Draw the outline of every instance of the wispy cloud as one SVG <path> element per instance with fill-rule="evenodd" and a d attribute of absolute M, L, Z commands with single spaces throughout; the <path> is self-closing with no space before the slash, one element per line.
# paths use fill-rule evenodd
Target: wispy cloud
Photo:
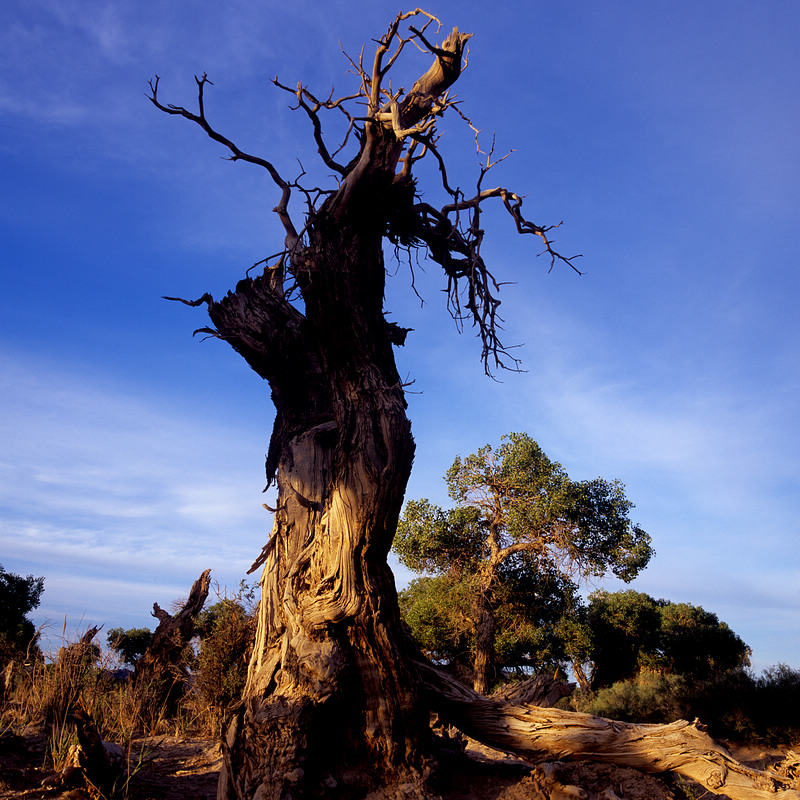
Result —
<path fill-rule="evenodd" d="M 503 376 L 503 385 L 484 379 L 475 363 L 475 341 L 429 327 L 420 314 L 408 345 L 421 395 L 410 397 L 412 419 L 417 418 L 418 462 L 411 480 L 410 497 L 427 496 L 438 502 L 448 502 L 442 476 L 456 454 L 464 455 L 510 431 L 527 431 L 578 480 L 598 476 L 623 479 L 629 497 L 636 505 L 633 518 L 651 533 L 657 556 L 633 587 L 660 597 L 703 605 L 723 618 L 754 648 L 759 666 L 780 661 L 800 662 L 800 647 L 791 644 L 800 636 L 800 592 L 795 589 L 800 562 L 795 546 L 800 455 L 795 446 L 800 430 L 795 411 L 793 367 L 782 375 L 782 383 L 766 392 L 755 374 L 744 384 L 739 376 L 739 363 L 731 354 L 707 353 L 703 365 L 695 349 L 677 347 L 663 360 L 646 358 L 645 343 L 621 341 L 566 309 L 538 307 L 528 299 L 526 303 L 509 302 L 508 317 L 523 329 L 520 338 L 535 345 L 524 350 L 531 373 Z M 780 640 L 757 620 L 778 614 L 784 628 Z M 626 588 L 615 580 L 608 588 Z"/>
<path fill-rule="evenodd" d="M 0 502 L 4 565 L 12 571 L 41 573 L 48 580 L 40 615 L 52 615 L 51 598 L 65 597 L 65 578 L 69 578 L 71 608 L 82 608 L 88 619 L 115 623 L 103 616 L 107 600 L 97 595 L 97 579 L 120 574 L 128 593 L 146 579 L 168 585 L 190 585 L 201 569 L 211 567 L 219 581 L 236 585 L 267 537 L 272 520 L 261 506 L 260 454 L 245 452 L 253 442 L 242 432 L 207 419 L 191 419 L 179 409 L 160 406 L 150 398 L 132 399 L 122 386 L 116 389 L 93 377 L 78 379 L 65 368 L 41 361 L 0 358 L 0 380 L 5 388 L 0 433 L 5 445 L 0 458 Z M 119 607 L 146 613 L 153 599 L 128 595 Z"/>

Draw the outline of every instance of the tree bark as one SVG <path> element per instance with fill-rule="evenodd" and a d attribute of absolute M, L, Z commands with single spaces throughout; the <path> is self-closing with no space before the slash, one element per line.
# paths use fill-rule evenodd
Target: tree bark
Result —
<path fill-rule="evenodd" d="M 393 578 L 386 562 L 413 459 L 413 441 L 391 346 L 402 343 L 405 332 L 383 319 L 385 277 L 383 238 L 399 218 L 426 225 L 414 211 L 414 182 L 396 170 L 409 135 L 425 136 L 444 107 L 441 98 L 460 73 L 465 36 L 455 29 L 434 51 L 433 64 L 404 97 L 389 94 L 380 86 L 387 70 L 408 41 L 398 35 L 399 22 L 410 17 L 432 18 L 419 10 L 397 17 L 378 44 L 372 76 L 362 73 L 368 115 L 359 133 L 360 151 L 346 168 L 335 164 L 317 134 L 322 159 L 341 176 L 337 189 L 323 194 L 322 206 L 314 208 L 310 193 L 307 222 L 299 235 L 286 212 L 290 188 L 268 161 L 246 154 L 207 124 L 202 101 L 207 78 L 197 79 L 199 114 L 158 102 L 156 77 L 150 98 L 160 110 L 189 118 L 239 158 L 265 167 L 283 192 L 277 211 L 287 232 L 285 254 L 257 278 L 244 280 L 219 303 L 204 295 L 217 336 L 232 345 L 270 386 L 276 414 L 266 465 L 268 482 L 276 481 L 278 496 L 273 532 L 254 567 L 263 565 L 258 629 L 242 704 L 226 727 L 220 798 L 274 798 L 314 796 L 362 796 L 373 788 L 397 784 L 420 785 L 428 769 L 431 737 L 427 709 L 419 702 L 418 683 L 406 652 Z M 297 101 L 315 121 L 319 102 L 300 87 Z M 294 290 L 302 296 L 302 312 L 290 302 Z"/>
<path fill-rule="evenodd" d="M 591 690 L 592 682 L 593 684 L 595 669 L 593 664 L 591 667 L 590 673 L 588 676 L 584 666 L 585 662 L 574 660 L 572 662 L 572 669 L 581 690 L 587 692 Z"/>
<path fill-rule="evenodd" d="M 269 377 L 278 412 L 270 448 L 279 493 L 273 531 L 264 552 L 258 627 L 243 703 L 226 728 L 220 798 L 292 798 L 337 792 L 337 797 L 360 796 L 378 786 L 419 781 L 427 769 L 429 745 L 428 712 L 419 701 L 415 677 L 405 653 L 393 577 L 386 562 L 411 467 L 414 449 L 403 394 L 381 308 L 384 270 L 381 242 L 370 210 L 358 209 L 352 193 L 348 212 L 336 227 L 320 221 L 310 233 L 312 243 L 303 256 L 308 267 L 305 318 L 291 331 L 288 346 L 268 350 L 277 357 L 261 360 L 247 350 L 242 332 L 258 322 L 251 313 L 236 316 L 233 309 L 252 305 L 253 293 L 268 292 L 263 280 L 240 284 L 235 294 L 210 310 L 218 330 Z M 286 402 L 301 388 L 303 402 Z M 286 329 L 274 327 L 269 335 L 286 336 Z"/>
<path fill-rule="evenodd" d="M 483 591 L 475 599 L 472 612 L 476 625 L 475 649 L 473 661 L 474 674 L 473 685 L 474 690 L 480 694 L 488 695 L 495 678 L 495 650 L 496 622 L 490 601 Z"/>

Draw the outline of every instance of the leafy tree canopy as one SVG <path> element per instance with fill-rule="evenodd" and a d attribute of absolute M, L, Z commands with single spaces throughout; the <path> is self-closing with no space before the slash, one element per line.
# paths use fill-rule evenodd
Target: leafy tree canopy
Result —
<path fill-rule="evenodd" d="M 579 611 L 580 601 L 575 584 L 563 575 L 542 570 L 528 554 L 519 554 L 502 565 L 494 592 L 494 614 L 496 619 L 495 660 L 497 668 L 510 672 L 556 664 L 570 658 L 568 621 Z M 449 665 L 465 680 L 471 675 L 477 627 L 473 606 L 475 596 L 480 593 L 480 578 L 475 572 L 452 573 L 416 578 L 400 595 L 401 610 L 418 643 L 429 658 Z"/>
<path fill-rule="evenodd" d="M 24 577 L 6 571 L 0 564 L 0 667 L 16 656 L 24 656 L 31 645 L 35 645 L 38 636 L 34 624 L 27 618 L 28 614 L 39 606 L 44 588 L 44 578 L 31 575 Z"/>
<path fill-rule="evenodd" d="M 714 614 L 694 605 L 655 599 L 644 593 L 629 590 L 615 593 L 600 591 L 591 594 L 588 611 L 589 623 L 592 632 L 591 659 L 596 666 L 595 687 L 602 687 L 631 677 L 644 668 L 663 672 L 689 675 L 701 679 L 749 664 L 750 649 L 741 638 Z"/>
<path fill-rule="evenodd" d="M 109 630 L 107 636 L 107 645 L 118 654 L 124 663 L 134 666 L 147 649 L 152 639 L 152 632 L 147 628 L 138 628 L 126 630 L 120 627 Z"/>
<path fill-rule="evenodd" d="M 406 504 L 393 546 L 402 563 L 413 570 L 430 576 L 414 583 L 402 597 L 407 619 L 423 647 L 440 658 L 458 661 L 468 644 L 478 662 L 479 640 L 486 642 L 485 660 L 505 666 L 540 664 L 564 658 L 587 633 L 566 620 L 577 613 L 577 580 L 610 572 L 629 582 L 648 562 L 653 553 L 647 533 L 628 519 L 632 504 L 625 496 L 623 483 L 600 478 L 574 482 L 559 463 L 551 461 L 528 434 L 511 433 L 495 451 L 489 444 L 466 458 L 457 457 L 445 477 L 455 508 L 443 509 L 423 499 Z M 487 683 L 476 679 L 476 687 Z"/>
<path fill-rule="evenodd" d="M 411 501 L 406 505 L 393 546 L 401 561 L 411 570 L 439 574 L 477 570 L 486 561 L 501 563 L 515 553 L 526 552 L 563 573 L 584 577 L 601 575 L 609 571 L 628 582 L 647 564 L 653 553 L 648 534 L 628 518 L 633 505 L 625 496 L 623 483 L 599 478 L 588 481 L 572 481 L 559 463 L 551 461 L 528 434 L 511 433 L 496 451 L 489 444 L 466 458 L 457 457 L 446 476 L 450 496 L 459 504 L 447 511 L 425 500 Z"/>

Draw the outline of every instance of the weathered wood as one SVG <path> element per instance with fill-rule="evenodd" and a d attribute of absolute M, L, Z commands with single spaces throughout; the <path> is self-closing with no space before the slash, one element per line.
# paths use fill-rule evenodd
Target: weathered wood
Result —
<path fill-rule="evenodd" d="M 158 619 L 159 623 L 144 654 L 137 660 L 134 676 L 135 688 L 142 710 L 150 723 L 159 718 L 173 716 L 184 693 L 188 679 L 188 673 L 184 651 L 195 632 L 195 621 L 208 596 L 211 569 L 204 571 L 194 583 L 187 599 L 179 611 L 171 615 L 154 602 L 152 615 Z"/>
<path fill-rule="evenodd" d="M 571 695 L 576 685 L 566 682 L 546 673 L 539 673 L 526 680 L 501 687 L 492 694 L 492 698 L 518 705 L 523 704 L 544 707 L 553 707 L 562 698 Z"/>
<path fill-rule="evenodd" d="M 668 724 L 637 724 L 614 721 L 586 714 L 529 705 L 516 705 L 497 699 L 483 697 L 440 670 L 418 660 L 417 664 L 428 691 L 428 698 L 439 716 L 469 736 L 487 745 L 534 763 L 571 760 L 597 760 L 650 773 L 674 772 L 694 780 L 713 793 L 726 795 L 733 800 L 800 800 L 800 794 L 793 780 L 775 774 L 751 769 L 737 762 L 725 748 L 711 738 L 697 722 L 678 721 Z"/>

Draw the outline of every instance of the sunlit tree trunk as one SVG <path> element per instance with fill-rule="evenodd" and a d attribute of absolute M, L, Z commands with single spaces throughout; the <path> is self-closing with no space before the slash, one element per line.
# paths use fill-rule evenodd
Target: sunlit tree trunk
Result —
<path fill-rule="evenodd" d="M 396 526 L 413 457 L 414 446 L 392 350 L 392 334 L 382 314 L 384 268 L 379 225 L 371 209 L 359 207 L 356 195 L 337 226 L 320 222 L 309 232 L 311 243 L 304 253 L 308 271 L 304 317 L 273 327 L 268 336 L 281 339 L 277 366 L 270 357 L 269 374 L 277 415 L 270 452 L 278 490 L 274 528 L 264 555 L 258 629 L 243 705 L 227 728 L 222 797 L 298 797 L 336 789 L 346 796 L 360 794 L 378 785 L 419 780 L 425 773 L 429 749 L 428 714 L 418 695 L 415 673 L 405 656 L 394 582 L 386 560 Z M 235 294 L 210 308 L 217 329 L 260 369 L 259 349 L 249 350 L 246 342 L 264 335 L 264 316 L 256 311 L 272 302 L 269 280 L 262 278 L 240 283 Z"/>
<path fill-rule="evenodd" d="M 484 695 L 489 693 L 496 678 L 495 657 L 496 620 L 491 601 L 491 590 L 488 586 L 479 589 L 472 601 L 472 616 L 475 622 L 476 630 L 473 660 L 473 687 L 476 692 Z M 492 580 L 490 575 L 485 577 L 484 583 L 488 583 Z"/>

